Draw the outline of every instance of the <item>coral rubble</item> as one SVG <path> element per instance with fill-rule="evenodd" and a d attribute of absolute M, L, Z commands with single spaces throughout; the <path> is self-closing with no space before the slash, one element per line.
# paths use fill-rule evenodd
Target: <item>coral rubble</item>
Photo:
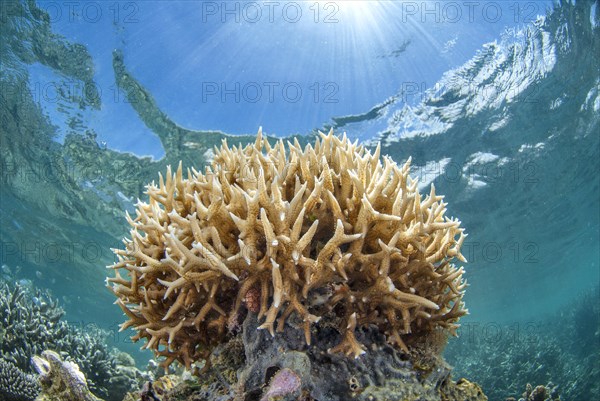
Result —
<path fill-rule="evenodd" d="M 270 144 L 259 132 L 256 142 L 245 147 L 228 147 L 226 141 L 215 153 L 214 162 L 203 173 L 189 168 L 184 179 L 181 164 L 174 174 L 169 167 L 165 178 L 147 186 L 148 202 L 138 201 L 135 218 L 127 217 L 132 229 L 123 249 L 114 250 L 120 260 L 111 267 L 116 274 L 107 280 L 128 320 L 121 327 L 138 330 L 133 340 L 147 339 L 146 347 L 163 357 L 165 367 L 177 360 L 189 369 L 198 361 L 207 361 L 216 346 L 227 339 L 227 329 L 239 321 L 242 305 L 258 311 L 259 327 L 274 337 L 275 331 L 284 332 L 291 318 L 298 320 L 306 344 L 312 344 L 312 326 L 330 311 L 338 318 L 334 325 L 343 337 L 328 350 L 357 357 L 367 350 L 357 338 L 358 329 L 375 326 L 398 348 L 408 352 L 407 342 L 437 330 L 455 331 L 459 318 L 466 313 L 462 301 L 464 287 L 463 270 L 450 263 L 453 258 L 464 260 L 459 249 L 465 237 L 459 220 L 445 216 L 446 205 L 432 187 L 429 196 L 420 196 L 416 181 L 409 176 L 410 159 L 402 168 L 389 158 L 380 159 L 379 148 L 373 154 L 344 137 L 339 138 L 330 133 L 302 149 L 298 142 Z"/>

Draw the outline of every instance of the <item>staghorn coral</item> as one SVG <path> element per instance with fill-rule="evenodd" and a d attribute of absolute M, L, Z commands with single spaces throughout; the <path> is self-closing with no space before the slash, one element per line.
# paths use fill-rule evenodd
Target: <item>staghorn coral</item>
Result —
<path fill-rule="evenodd" d="M 38 381 L 33 375 L 27 374 L 20 370 L 19 368 L 9 361 L 4 360 L 0 357 L 0 399 L 7 401 L 33 401 L 40 391 L 40 387 Z"/>
<path fill-rule="evenodd" d="M 337 327 L 343 335 L 343 340 L 329 351 L 359 357 L 366 349 L 355 337 L 356 328 L 375 324 L 394 345 L 408 351 L 404 339 L 432 332 L 440 327 L 454 333 L 459 318 L 466 313 L 462 301 L 464 287 L 463 270 L 450 263 L 454 257 L 464 261 L 459 249 L 466 236 L 458 220 L 445 217 L 446 205 L 432 187 L 429 196 L 420 196 L 416 181 L 409 177 L 410 160 L 401 168 L 389 158 L 380 161 L 379 146 L 373 154 L 344 137 L 339 138 L 330 133 L 302 149 L 298 142 L 269 144 L 260 131 L 254 145 L 229 148 L 226 142 L 215 153 L 214 162 L 203 173 L 191 168 L 184 179 L 181 163 L 174 175 L 169 167 L 165 178 L 147 186 L 148 202 L 138 201 L 135 219 L 126 215 L 131 228 L 131 239 L 124 239 L 125 249 L 116 249 L 115 277 L 108 278 L 107 283 L 128 319 L 120 328 L 136 328 L 135 341 L 147 339 L 145 346 L 164 358 L 165 367 L 177 360 L 189 369 L 195 361 L 208 358 L 216 345 L 226 340 L 226 325 L 236 318 L 249 292 L 259 291 L 258 316 L 262 323 L 259 327 L 273 335 L 282 331 L 291 316 L 300 319 L 306 344 L 311 343 L 311 325 L 330 311 L 340 317 Z"/>
<path fill-rule="evenodd" d="M 66 322 L 61 321 L 64 312 L 48 292 L 37 289 L 32 289 L 16 284 L 0 281 L 0 356 L 4 359 L 11 362 L 20 369 L 26 372 L 31 372 L 30 357 L 51 347 L 64 349 L 59 345 L 66 345 L 69 339 L 69 327 Z"/>

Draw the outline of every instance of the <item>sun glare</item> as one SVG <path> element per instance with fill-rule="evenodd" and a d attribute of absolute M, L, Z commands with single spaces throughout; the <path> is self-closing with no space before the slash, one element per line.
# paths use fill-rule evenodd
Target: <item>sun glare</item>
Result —
<path fill-rule="evenodd" d="M 333 16 L 334 15 L 339 16 L 339 18 L 345 18 L 352 19 L 354 24 L 358 25 L 362 25 L 368 22 L 372 16 L 373 9 L 378 7 L 379 5 L 377 1 L 362 0 L 340 0 L 334 1 L 320 0 L 318 2 L 323 10 L 323 11 L 328 12 Z"/>
<path fill-rule="evenodd" d="M 341 13 L 347 14 L 360 21 L 365 19 L 365 17 L 369 17 L 371 13 L 373 8 L 378 6 L 377 2 L 362 0 L 342 0 L 335 3 L 338 4 Z"/>

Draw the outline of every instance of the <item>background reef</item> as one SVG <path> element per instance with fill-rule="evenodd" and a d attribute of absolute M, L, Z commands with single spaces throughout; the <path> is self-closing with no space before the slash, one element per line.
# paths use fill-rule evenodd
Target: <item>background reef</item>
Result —
<path fill-rule="evenodd" d="M 0 399 L 7 401 L 29 401 L 34 400 L 40 391 L 40 386 L 35 376 L 30 374 L 25 373 L 11 362 L 0 358 Z"/>
<path fill-rule="evenodd" d="M 58 352 L 66 360 L 77 364 L 86 377 L 90 390 L 107 401 L 120 401 L 124 393 L 138 386 L 141 373 L 135 368 L 133 359 L 126 354 L 109 348 L 106 343 L 108 333 L 96 327 L 80 327 L 65 320 L 63 310 L 49 292 L 37 289 L 32 289 L 0 280 L 0 395 L 4 395 L 9 400 L 33 400 L 39 391 L 39 385 L 34 375 L 35 371 L 30 358 L 47 350 Z"/>
<path fill-rule="evenodd" d="M 451 342 L 445 351 L 445 357 L 454 368 L 455 375 L 468 377 L 481 385 L 490 401 L 504 401 L 506 397 L 512 396 L 518 399 L 529 382 L 532 386 L 553 382 L 563 400 L 594 400 L 600 393 L 600 317 L 599 289 L 597 287 L 581 295 L 580 299 L 558 312 L 550 318 L 533 321 L 528 325 L 515 326 L 503 331 L 495 330 L 501 326 L 496 325 L 486 333 L 480 327 L 467 322 L 461 330 L 459 338 Z"/>

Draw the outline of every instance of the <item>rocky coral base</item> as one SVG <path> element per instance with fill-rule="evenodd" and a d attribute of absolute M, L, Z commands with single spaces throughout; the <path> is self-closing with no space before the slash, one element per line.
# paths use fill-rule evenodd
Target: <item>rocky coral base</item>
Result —
<path fill-rule="evenodd" d="M 333 319 L 324 319 L 313 328 L 313 346 L 305 346 L 301 322 L 291 322 L 297 329 L 287 329 L 273 337 L 266 331 L 256 329 L 259 325 L 256 315 L 249 313 L 243 324 L 243 330 L 228 342 L 218 347 L 198 380 L 184 380 L 170 389 L 162 388 L 155 392 L 147 388 L 140 394 L 130 394 L 126 400 L 199 401 L 260 401 L 283 400 L 322 401 L 362 400 L 367 401 L 399 400 L 440 401 L 483 401 L 487 399 L 479 386 L 464 379 L 455 382 L 451 380 L 449 366 L 438 356 L 445 341 L 445 335 L 431 336 L 420 343 L 410 345 L 411 353 L 406 354 L 386 344 L 384 336 L 374 328 L 357 330 L 357 337 L 369 350 L 357 359 L 327 352 L 341 339 Z"/>

